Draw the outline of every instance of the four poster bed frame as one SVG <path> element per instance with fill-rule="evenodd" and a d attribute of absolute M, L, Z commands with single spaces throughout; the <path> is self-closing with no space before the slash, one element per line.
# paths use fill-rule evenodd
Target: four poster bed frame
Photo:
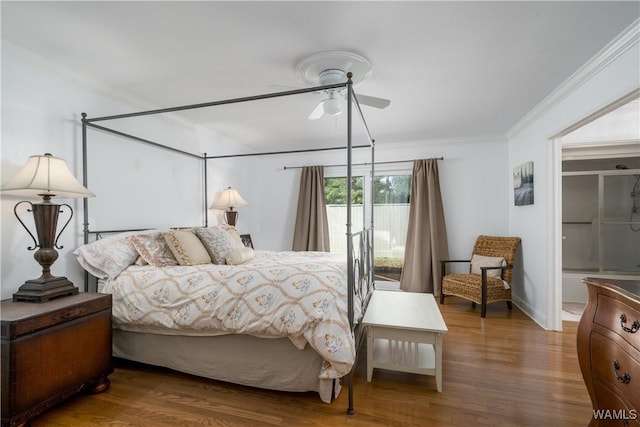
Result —
<path fill-rule="evenodd" d="M 202 203 L 204 226 L 208 226 L 207 211 L 208 207 L 207 160 L 236 157 L 270 155 L 346 149 L 347 189 L 347 222 L 346 227 L 347 249 L 346 261 L 348 296 L 347 300 L 349 323 L 355 341 L 356 357 L 350 372 L 340 380 L 348 386 L 348 414 L 354 414 L 353 399 L 353 375 L 358 359 L 358 353 L 364 337 L 364 329 L 355 318 L 354 302 L 355 298 L 362 303 L 361 311 L 363 316 L 374 286 L 373 251 L 373 208 L 369 213 L 371 222 L 370 226 L 357 231 L 352 231 L 352 151 L 356 148 L 371 148 L 371 179 L 374 175 L 375 155 L 375 146 L 353 89 L 352 74 L 347 73 L 347 82 L 302 89 L 182 106 L 101 117 L 89 118 L 86 113 L 82 113 L 83 184 L 88 187 L 88 129 L 93 129 L 137 142 L 150 145 L 174 153 L 196 158 L 202 160 L 204 175 L 204 188 L 202 196 Z M 346 88 L 347 120 L 346 145 L 341 147 L 215 156 L 200 155 L 191 153 L 103 126 L 97 123 L 133 117 L 158 115 L 172 112 L 253 101 L 335 89 Z M 89 222 L 89 210 L 88 199 L 84 198 L 84 244 L 102 238 L 102 234 L 117 233 L 140 230 L 91 230 Z M 368 140 L 368 145 L 352 146 L 353 119 L 356 115 L 361 120 Z M 89 273 L 85 272 L 85 291 L 89 290 Z M 330 394 L 333 401 L 335 389 L 335 379 Z M 153 345 L 148 343 L 140 345 Z"/>

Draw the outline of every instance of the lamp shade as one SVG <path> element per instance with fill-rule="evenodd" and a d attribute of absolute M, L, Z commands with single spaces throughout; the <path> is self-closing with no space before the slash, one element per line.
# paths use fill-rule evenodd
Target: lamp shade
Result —
<path fill-rule="evenodd" d="M 212 203 L 211 208 L 216 209 L 224 210 L 245 207 L 249 205 L 240 195 L 234 188 L 228 187 L 228 188 L 219 193 Z"/>
<path fill-rule="evenodd" d="M 38 155 L 30 156 L 25 165 L 13 178 L 3 185 L 0 191 L 4 194 L 23 196 L 57 196 L 63 198 L 74 198 L 95 197 L 95 194 L 86 189 L 74 176 L 69 169 L 64 159 L 55 157 L 48 153 L 42 155 Z"/>

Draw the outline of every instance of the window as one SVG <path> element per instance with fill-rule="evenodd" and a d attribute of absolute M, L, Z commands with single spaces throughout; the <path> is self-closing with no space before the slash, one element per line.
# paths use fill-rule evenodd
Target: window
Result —
<path fill-rule="evenodd" d="M 403 264 L 405 243 L 408 222 L 411 182 L 411 175 L 406 173 L 399 174 L 378 175 L 373 179 L 374 191 L 374 240 L 376 277 L 380 280 L 399 280 Z M 327 177 L 325 181 L 325 190 L 330 236 L 331 252 L 346 252 L 345 228 L 347 211 L 346 206 L 346 177 Z M 352 190 L 352 230 L 356 231 L 362 229 L 364 223 L 365 213 L 370 211 L 370 191 L 362 176 L 353 177 Z"/>
<path fill-rule="evenodd" d="M 347 184 L 346 177 L 332 177 L 330 178 L 325 178 L 325 199 L 327 207 L 331 252 L 347 253 L 346 227 L 347 221 Z M 364 194 L 363 187 L 364 178 L 360 176 L 352 178 L 352 231 L 363 229 L 364 219 L 363 198 Z"/>
<path fill-rule="evenodd" d="M 405 245 L 408 224 L 411 181 L 411 175 L 403 174 L 401 175 L 383 175 L 374 177 L 374 246 L 375 256 L 374 263 L 376 275 L 376 279 L 381 280 L 399 281 L 403 266 Z"/>

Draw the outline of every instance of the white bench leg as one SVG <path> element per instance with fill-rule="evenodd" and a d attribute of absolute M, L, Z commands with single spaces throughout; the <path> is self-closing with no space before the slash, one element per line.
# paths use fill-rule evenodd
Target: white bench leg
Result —
<path fill-rule="evenodd" d="M 372 378 L 373 368 L 373 348 L 374 340 L 372 328 L 370 325 L 367 329 L 367 382 L 371 382 Z"/>
<path fill-rule="evenodd" d="M 435 373 L 437 389 L 438 392 L 442 392 L 442 333 L 437 333 L 436 336 L 436 342 L 434 346 L 435 354 Z"/>

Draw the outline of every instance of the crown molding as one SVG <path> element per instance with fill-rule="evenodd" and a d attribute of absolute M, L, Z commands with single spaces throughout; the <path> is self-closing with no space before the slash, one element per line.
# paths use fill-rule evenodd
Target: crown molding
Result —
<path fill-rule="evenodd" d="M 555 89 L 537 105 L 510 128 L 506 134 L 509 139 L 537 120 L 549 110 L 557 105 L 575 91 L 615 60 L 630 49 L 638 44 L 640 40 L 640 19 L 637 19 L 628 27 L 599 52 L 559 86 Z"/>
<path fill-rule="evenodd" d="M 375 142 L 376 148 L 389 148 L 396 149 L 400 147 L 414 147 L 419 144 L 432 145 L 438 145 L 443 144 L 445 145 L 458 144 L 484 142 L 499 142 L 497 143 L 507 142 L 506 136 L 502 135 L 497 135 L 484 135 L 476 136 L 458 137 L 423 139 L 419 139 L 391 141 Z"/>

